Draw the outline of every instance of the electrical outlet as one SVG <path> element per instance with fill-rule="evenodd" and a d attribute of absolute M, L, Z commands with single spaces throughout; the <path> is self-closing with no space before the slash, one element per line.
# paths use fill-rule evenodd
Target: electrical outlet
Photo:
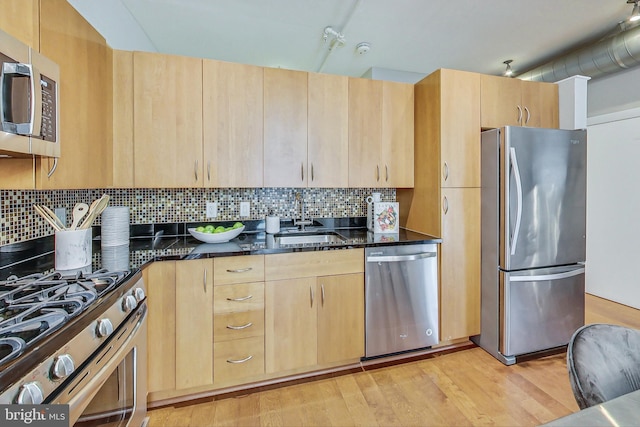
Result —
<path fill-rule="evenodd" d="M 218 213 L 217 212 L 217 202 L 207 202 L 206 205 L 206 217 L 209 218 L 213 218 L 217 217 Z"/>
<path fill-rule="evenodd" d="M 250 215 L 250 202 L 240 202 L 240 216 L 243 217 L 249 217 Z"/>
<path fill-rule="evenodd" d="M 54 214 L 60 219 L 63 224 L 66 224 L 66 209 L 63 207 L 59 207 L 61 208 L 54 208 Z"/>

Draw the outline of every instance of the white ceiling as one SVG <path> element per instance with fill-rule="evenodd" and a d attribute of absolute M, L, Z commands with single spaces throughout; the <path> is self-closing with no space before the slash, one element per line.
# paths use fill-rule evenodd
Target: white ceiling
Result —
<path fill-rule="evenodd" d="M 514 72 L 524 72 L 547 61 L 561 53 L 603 36 L 630 15 L 632 6 L 622 0 L 169 0 L 68 0 L 105 38 L 110 46 L 117 49 L 151 51 L 224 60 L 233 62 L 362 77 L 371 67 L 427 74 L 438 68 L 450 68 L 498 75 L 504 71 L 503 60 L 512 59 Z M 329 25 L 343 34 L 347 42 L 329 54 L 328 44 L 322 41 L 323 29 Z M 359 42 L 369 42 L 372 49 L 365 55 L 357 54 L 355 48 Z"/>

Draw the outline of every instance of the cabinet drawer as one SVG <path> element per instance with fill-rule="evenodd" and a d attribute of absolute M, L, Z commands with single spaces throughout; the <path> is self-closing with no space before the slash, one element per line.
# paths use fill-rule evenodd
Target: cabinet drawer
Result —
<path fill-rule="evenodd" d="M 264 340 L 262 336 L 242 339 L 217 343 L 214 344 L 214 383 L 223 383 L 232 381 L 236 379 L 260 375 L 264 373 Z"/>
<path fill-rule="evenodd" d="M 252 283 L 244 283 L 232 285 L 224 285 L 215 287 L 214 292 L 214 314 L 216 315 L 235 312 L 255 310 L 262 310 L 264 307 L 264 282 L 254 282 Z"/>
<path fill-rule="evenodd" d="M 214 342 L 218 342 L 244 338 L 260 336 L 264 335 L 264 310 L 255 310 L 253 311 L 247 311 L 214 315 Z"/>
<path fill-rule="evenodd" d="M 249 255 L 247 256 L 223 257 L 214 259 L 214 286 L 239 283 L 264 281 L 264 255 Z"/>
<path fill-rule="evenodd" d="M 364 249 L 351 249 L 345 250 L 319 251 L 266 255 L 265 260 L 265 280 L 269 281 L 296 278 L 343 274 L 364 272 Z"/>

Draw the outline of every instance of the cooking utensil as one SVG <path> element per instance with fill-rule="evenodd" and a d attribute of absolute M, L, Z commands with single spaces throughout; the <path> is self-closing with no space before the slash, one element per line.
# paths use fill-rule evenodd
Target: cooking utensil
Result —
<path fill-rule="evenodd" d="M 89 209 L 89 212 L 79 226 L 80 229 L 85 229 L 90 228 L 96 217 L 102 213 L 107 206 L 110 200 L 110 196 L 104 193 L 101 197 L 93 201 Z"/>
<path fill-rule="evenodd" d="M 69 229 L 72 230 L 76 230 L 79 224 L 83 217 L 87 214 L 89 210 L 89 206 L 85 203 L 77 203 L 73 209 L 73 221 Z"/>
<path fill-rule="evenodd" d="M 46 221 L 57 231 L 59 231 L 63 230 L 53 219 L 49 217 L 48 213 L 42 209 L 43 208 L 37 205 L 33 205 L 34 208 L 39 215 Z"/>
<path fill-rule="evenodd" d="M 44 205 L 39 205 L 40 208 L 47 213 L 52 220 L 63 230 L 66 229 L 66 226 L 62 221 L 48 206 Z"/>

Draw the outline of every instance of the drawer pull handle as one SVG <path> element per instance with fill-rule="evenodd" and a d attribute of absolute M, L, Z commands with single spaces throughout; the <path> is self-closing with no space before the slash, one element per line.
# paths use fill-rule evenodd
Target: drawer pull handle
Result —
<path fill-rule="evenodd" d="M 252 326 L 254 324 L 251 322 L 248 323 L 244 325 L 240 326 L 227 325 L 227 328 L 233 330 L 240 330 L 245 329 Z"/>
<path fill-rule="evenodd" d="M 227 363 L 236 364 L 238 364 L 246 362 L 252 359 L 253 357 L 254 356 L 250 355 L 249 356 L 243 359 L 235 360 L 231 359 L 227 359 Z"/>
<path fill-rule="evenodd" d="M 253 269 L 250 267 L 246 268 L 238 269 L 227 269 L 226 271 L 230 273 L 241 273 L 250 271 Z"/>
<path fill-rule="evenodd" d="M 248 295 L 248 296 L 237 298 L 227 298 L 228 301 L 232 301 L 236 302 L 248 300 L 254 297 L 252 295 Z"/>

